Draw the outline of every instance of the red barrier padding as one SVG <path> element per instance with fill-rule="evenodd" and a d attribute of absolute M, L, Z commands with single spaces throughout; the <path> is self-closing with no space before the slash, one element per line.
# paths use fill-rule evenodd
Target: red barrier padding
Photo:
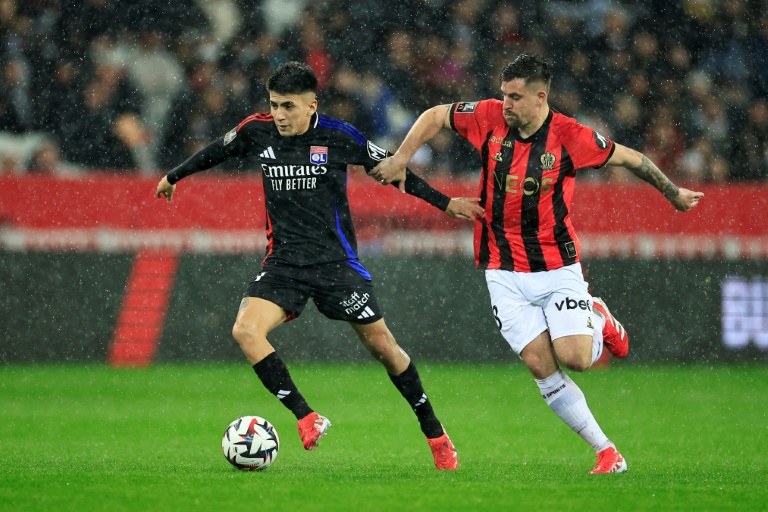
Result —
<path fill-rule="evenodd" d="M 154 197 L 157 179 L 137 176 L 96 174 L 81 178 L 68 179 L 29 175 L 0 177 L 0 223 L 18 228 L 100 228 L 138 230 L 252 230 L 262 234 L 266 223 L 261 178 L 201 173 L 179 182 L 173 204 Z M 688 213 L 678 213 L 652 186 L 638 181 L 627 184 L 600 184 L 581 182 L 577 184 L 573 207 L 574 224 L 578 233 L 638 233 L 688 235 L 737 235 L 754 237 L 768 234 L 765 213 L 768 209 L 768 184 L 756 183 L 734 184 L 710 184 L 691 187 L 705 192 L 706 196 L 697 208 Z M 382 230 L 444 230 L 467 229 L 468 223 L 453 220 L 422 201 L 402 193 L 393 186 L 382 186 L 366 176 L 352 173 L 349 180 L 349 193 L 356 226 L 361 235 L 374 236 Z M 477 195 L 478 178 L 432 180 L 434 185 L 452 197 Z"/>
<path fill-rule="evenodd" d="M 126 291 L 113 335 L 108 357 L 109 364 L 113 366 L 147 366 L 153 362 L 162 331 L 163 322 L 169 301 L 178 264 L 178 255 L 172 252 L 141 251 L 136 254 L 126 287 Z"/>

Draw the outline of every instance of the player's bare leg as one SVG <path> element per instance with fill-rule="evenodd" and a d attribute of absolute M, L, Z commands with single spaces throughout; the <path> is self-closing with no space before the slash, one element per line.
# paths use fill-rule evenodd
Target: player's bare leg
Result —
<path fill-rule="evenodd" d="M 350 324 L 367 350 L 385 367 L 393 383 L 412 408 L 417 417 L 423 432 L 427 438 L 434 460 L 435 465 L 438 469 L 455 470 L 458 466 L 458 456 L 455 448 L 440 422 L 435 415 L 430 402 L 425 392 L 416 368 L 408 356 L 397 343 L 384 321 L 381 319 L 370 324 Z"/>
<path fill-rule="evenodd" d="M 374 358 L 382 364 L 391 375 L 398 375 L 405 371 L 411 362 L 409 357 L 399 345 L 385 323 L 384 319 L 368 324 L 350 324 L 360 340 L 365 347 Z"/>
<path fill-rule="evenodd" d="M 231 333 L 238 343 L 265 387 L 293 412 L 298 421 L 298 431 L 305 449 L 312 450 L 317 446 L 318 441 L 326 432 L 331 423 L 327 418 L 319 415 L 310 408 L 294 383 L 285 365 L 267 339 L 268 333 L 287 319 L 286 312 L 279 306 L 262 298 L 244 297 Z"/>
<path fill-rule="evenodd" d="M 590 368 L 594 361 L 599 358 L 599 354 L 595 354 L 593 348 L 593 337 L 588 335 L 573 335 L 558 338 L 552 341 L 552 345 L 557 361 L 563 366 L 570 370 L 578 372 L 582 372 Z"/>
<path fill-rule="evenodd" d="M 244 297 L 241 302 L 235 323 L 232 330 L 232 335 L 238 343 L 249 362 L 254 365 L 276 350 L 267 340 L 267 334 L 286 320 L 287 316 L 284 310 L 279 306 L 269 301 L 260 298 L 250 297 Z"/>
<path fill-rule="evenodd" d="M 592 339 L 588 336 L 559 337 L 553 344 L 550 340 L 549 331 L 544 331 L 522 350 L 521 357 L 533 375 L 546 403 L 555 414 L 593 447 L 598 457 L 598 464 L 591 472 L 626 472 L 626 463 L 610 440 L 604 434 L 590 410 L 582 391 L 559 367 L 557 358 L 562 353 L 564 358 L 569 358 L 567 367 L 583 371 L 583 366 L 590 367 L 584 362 L 592 358 L 585 355 L 591 353 Z M 574 347 L 566 348 L 566 343 L 575 343 Z M 603 467 L 610 467 L 611 471 L 599 471 Z M 608 458 L 617 464 L 609 464 Z"/>
<path fill-rule="evenodd" d="M 556 358 L 551 346 L 550 339 L 548 330 L 540 334 L 523 349 L 521 357 L 535 379 L 544 379 L 556 372 L 559 368 Z"/>

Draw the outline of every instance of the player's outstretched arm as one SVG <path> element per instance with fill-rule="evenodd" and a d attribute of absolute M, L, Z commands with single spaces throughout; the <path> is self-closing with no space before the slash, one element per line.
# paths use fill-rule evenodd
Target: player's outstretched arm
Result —
<path fill-rule="evenodd" d="M 222 139 L 217 139 L 202 149 L 198 151 L 181 164 L 173 169 L 165 176 L 160 181 L 157 187 L 156 195 L 157 199 L 164 195 L 169 204 L 175 191 L 176 183 L 183 178 L 195 173 L 206 170 L 228 159 L 231 156 L 232 150 L 230 145 L 229 149 Z"/>
<path fill-rule="evenodd" d="M 652 162 L 644 154 L 617 143 L 614 152 L 606 165 L 613 165 L 622 166 L 628 169 L 636 176 L 652 185 L 663 194 L 676 209 L 683 212 L 688 211 L 695 206 L 704 195 L 702 192 L 697 192 L 683 188 L 679 188 Z"/>
<path fill-rule="evenodd" d="M 176 184 L 170 184 L 168 181 L 167 176 L 163 176 L 157 186 L 156 195 L 157 198 L 164 196 L 169 204 L 171 203 L 173 194 L 174 194 L 176 188 Z"/>
<path fill-rule="evenodd" d="M 411 128 L 399 148 L 394 155 L 385 159 L 372 169 L 370 174 L 384 185 L 398 181 L 401 192 L 406 192 L 405 186 L 406 180 L 406 165 L 421 146 L 436 135 L 443 128 L 450 128 L 450 105 L 439 105 L 424 111 Z"/>

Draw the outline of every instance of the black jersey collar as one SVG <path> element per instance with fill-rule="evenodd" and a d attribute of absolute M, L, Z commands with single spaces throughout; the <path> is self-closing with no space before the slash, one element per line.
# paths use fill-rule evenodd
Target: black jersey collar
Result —
<path fill-rule="evenodd" d="M 553 117 L 554 110 L 550 106 L 548 115 L 541 127 L 535 132 L 527 138 L 524 138 L 520 136 L 519 130 L 515 129 L 512 129 L 515 140 L 524 143 L 528 143 L 536 140 L 540 133 L 543 133 L 543 129 L 550 124 Z"/>
<path fill-rule="evenodd" d="M 318 126 L 319 121 L 319 117 L 320 117 L 317 111 L 316 111 L 311 117 L 308 129 L 304 132 L 300 134 L 295 135 L 294 137 L 303 137 L 307 135 Z"/>

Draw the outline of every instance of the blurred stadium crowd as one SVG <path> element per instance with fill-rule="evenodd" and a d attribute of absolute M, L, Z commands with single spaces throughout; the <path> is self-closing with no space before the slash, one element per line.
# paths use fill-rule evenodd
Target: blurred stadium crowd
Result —
<path fill-rule="evenodd" d="M 550 105 L 622 143 L 644 152 L 674 179 L 684 182 L 768 179 L 768 0 L 654 0 L 646 1 L 576 0 L 516 2 L 493 0 L 417 0 L 392 3 L 377 1 L 291 0 L 0 0 L 0 172 L 50 172 L 72 174 L 100 170 L 154 173 L 166 171 L 253 112 L 268 110 L 265 80 L 276 66 L 291 58 L 309 63 L 320 76 L 320 112 L 349 121 L 381 145 L 394 150 L 419 113 L 434 104 L 498 97 L 499 71 L 522 51 L 546 55 L 555 68 Z M 416 155 L 419 172 L 452 175 L 477 173 L 476 155 L 461 139 L 444 132 Z M 609 180 L 625 179 L 620 169 L 593 174 Z"/>

